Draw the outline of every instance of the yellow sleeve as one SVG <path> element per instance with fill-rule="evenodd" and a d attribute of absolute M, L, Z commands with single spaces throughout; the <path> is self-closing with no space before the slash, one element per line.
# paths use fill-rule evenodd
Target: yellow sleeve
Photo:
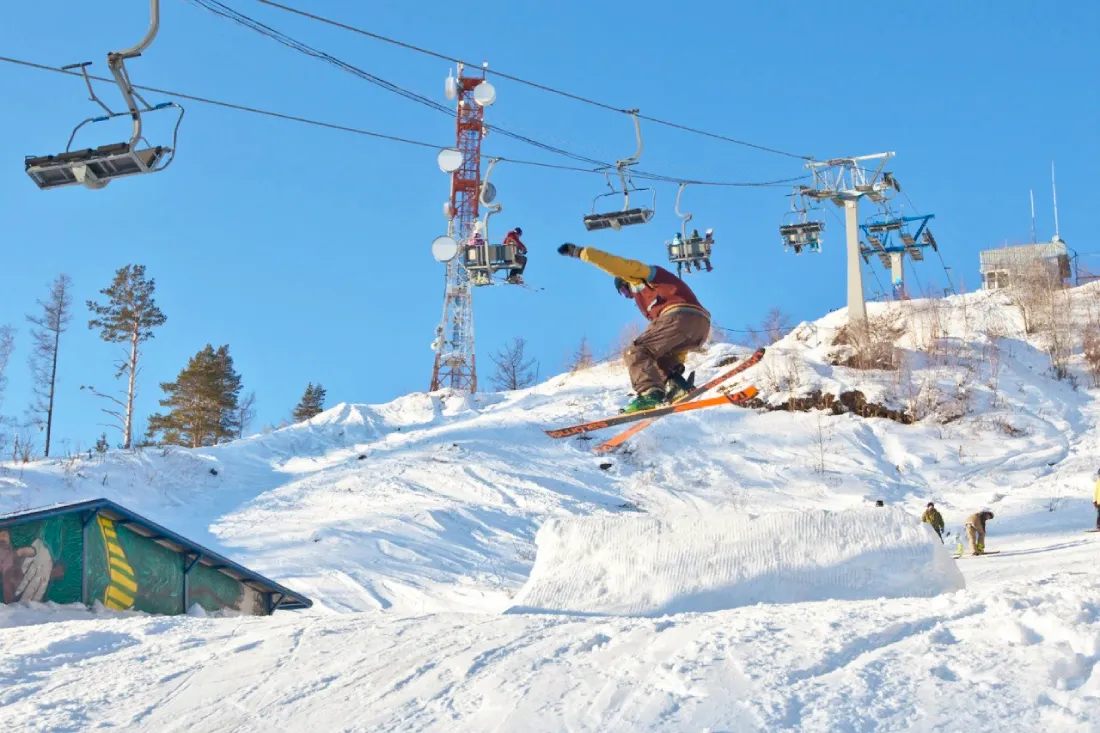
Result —
<path fill-rule="evenodd" d="M 1094 492 L 1094 503 L 1100 503 L 1100 479 L 1098 479 L 1095 485 Z"/>
<path fill-rule="evenodd" d="M 584 261 L 593 264 L 611 275 L 636 283 L 651 279 L 654 275 L 652 266 L 637 261 L 618 257 L 591 247 L 583 247 L 579 257 Z"/>

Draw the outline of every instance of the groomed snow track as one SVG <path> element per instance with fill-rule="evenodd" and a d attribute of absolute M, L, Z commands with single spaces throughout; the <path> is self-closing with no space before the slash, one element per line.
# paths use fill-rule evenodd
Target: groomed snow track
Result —
<path fill-rule="evenodd" d="M 953 560 L 934 533 L 903 510 L 872 507 L 860 510 L 773 513 L 754 518 L 742 512 L 727 511 L 669 516 L 599 516 L 549 520 L 538 532 L 536 565 L 509 613 L 556 613 L 616 616 L 656 616 L 688 612 L 710 612 L 757 604 L 932 596 L 964 588 L 964 580 Z"/>

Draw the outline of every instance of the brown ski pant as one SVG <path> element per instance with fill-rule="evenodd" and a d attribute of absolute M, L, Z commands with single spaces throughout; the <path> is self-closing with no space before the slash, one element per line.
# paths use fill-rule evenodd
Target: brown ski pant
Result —
<path fill-rule="evenodd" d="M 710 332 L 710 319 L 705 315 L 693 310 L 678 310 L 659 315 L 623 354 L 635 393 L 640 395 L 655 389 L 664 389 L 665 381 L 682 365 L 681 354 L 705 344 Z"/>
<path fill-rule="evenodd" d="M 984 545 L 985 533 L 972 524 L 966 524 L 966 533 L 968 538 L 971 554 L 978 554 L 984 550 Z"/>

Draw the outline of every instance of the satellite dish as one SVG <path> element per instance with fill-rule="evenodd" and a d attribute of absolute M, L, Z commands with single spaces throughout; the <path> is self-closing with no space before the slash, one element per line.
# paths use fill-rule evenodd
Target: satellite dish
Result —
<path fill-rule="evenodd" d="M 447 99 L 452 100 L 457 99 L 457 82 L 450 72 L 445 82 L 445 95 Z"/>
<path fill-rule="evenodd" d="M 437 162 L 441 170 L 446 173 L 452 173 L 460 168 L 464 162 L 464 158 L 462 154 L 458 149 L 452 148 L 444 148 L 439 153 L 437 157 Z"/>
<path fill-rule="evenodd" d="M 486 182 L 482 187 L 482 191 L 481 198 L 483 203 L 490 204 L 495 200 L 497 192 L 495 186 L 490 182 Z"/>
<path fill-rule="evenodd" d="M 431 246 L 432 255 L 438 262 L 447 262 L 454 258 L 458 252 L 458 245 L 455 239 L 446 235 L 435 238 Z"/>
<path fill-rule="evenodd" d="M 496 97 L 495 89 L 492 84 L 487 81 L 483 81 L 473 90 L 474 101 L 480 106 L 485 107 L 490 105 L 495 101 Z"/>

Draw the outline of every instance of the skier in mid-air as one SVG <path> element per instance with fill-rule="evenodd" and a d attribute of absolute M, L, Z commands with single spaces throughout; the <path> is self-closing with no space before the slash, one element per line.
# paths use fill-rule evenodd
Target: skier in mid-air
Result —
<path fill-rule="evenodd" d="M 711 332 L 710 316 L 689 287 L 679 278 L 661 267 L 618 257 L 591 247 L 582 247 L 566 242 L 558 248 L 559 254 L 577 258 L 596 266 L 613 276 L 616 289 L 624 298 L 632 298 L 649 323 L 645 331 L 632 342 L 623 355 L 636 397 L 622 410 L 629 413 L 653 408 L 680 398 L 690 390 L 690 385 L 682 376 L 687 352 L 703 345 Z"/>

